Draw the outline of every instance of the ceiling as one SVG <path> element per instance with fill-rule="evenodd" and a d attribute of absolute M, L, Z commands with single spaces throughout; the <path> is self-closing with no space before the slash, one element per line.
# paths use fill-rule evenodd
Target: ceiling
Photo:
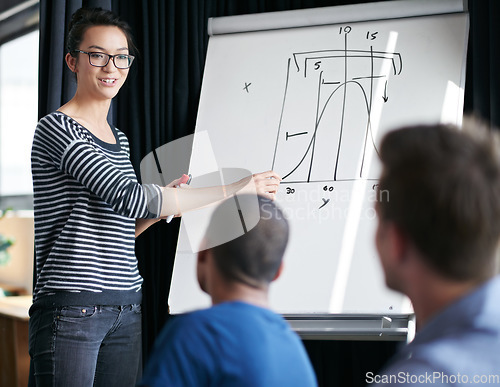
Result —
<path fill-rule="evenodd" d="M 0 45 L 38 28 L 39 20 L 39 0 L 2 0 L 0 3 Z"/>

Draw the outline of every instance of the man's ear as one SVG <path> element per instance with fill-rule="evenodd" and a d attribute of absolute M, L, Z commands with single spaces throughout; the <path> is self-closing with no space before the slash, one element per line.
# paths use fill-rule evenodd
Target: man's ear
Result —
<path fill-rule="evenodd" d="M 392 251 L 392 257 L 394 257 L 397 262 L 402 263 L 406 259 L 410 242 L 407 233 L 402 230 L 398 225 L 391 221 L 388 226 L 388 236 L 391 242 L 390 244 Z"/>
<path fill-rule="evenodd" d="M 208 254 L 208 250 L 200 250 L 197 255 L 197 261 L 196 270 L 197 280 L 200 287 L 205 293 L 208 293 L 208 277 L 207 268 Z"/>
<path fill-rule="evenodd" d="M 207 254 L 208 250 L 200 250 L 197 255 L 198 264 L 199 263 L 205 263 L 207 259 Z"/>
<path fill-rule="evenodd" d="M 272 281 L 274 281 L 279 278 L 283 270 L 284 266 L 284 264 L 282 260 L 280 264 L 280 265 Z"/>
<path fill-rule="evenodd" d="M 76 65 L 77 63 L 77 58 L 73 57 L 70 53 L 67 53 L 65 57 L 65 60 L 69 69 L 74 73 L 78 72 L 77 71 Z"/>

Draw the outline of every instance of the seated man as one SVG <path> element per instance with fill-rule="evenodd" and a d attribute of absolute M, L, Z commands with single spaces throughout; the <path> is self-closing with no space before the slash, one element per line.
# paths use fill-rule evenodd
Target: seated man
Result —
<path fill-rule="evenodd" d="M 400 351 L 380 375 L 367 375 L 367 382 L 392 385 L 459 385 L 500 384 L 500 282 L 497 272 L 496 257 L 500 234 L 500 165 L 498 133 L 471 119 L 465 119 L 463 130 L 443 125 L 419 126 L 401 129 L 388 133 L 382 141 L 380 152 L 383 168 L 379 184 L 380 201 L 376 205 L 379 222 L 376 237 L 376 243 L 388 286 L 407 295 L 412 302 L 417 320 L 417 333 L 415 339 Z"/>
<path fill-rule="evenodd" d="M 174 317 L 166 325 L 156 341 L 152 357 L 147 365 L 141 385 L 146 386 L 270 386 L 296 386 L 305 387 L 317 385 L 314 372 L 302 343 L 282 317 L 268 309 L 268 292 L 270 282 L 279 276 L 282 266 L 282 259 L 288 240 L 288 224 L 279 208 L 271 200 L 249 195 L 237 196 L 239 208 L 250 208 L 253 200 L 257 214 L 256 225 L 244 234 L 228 242 L 220 244 L 221 232 L 234 214 L 235 203 L 234 199 L 225 200 L 213 214 L 205 239 L 206 246 L 210 247 L 198 253 L 197 274 L 200 287 L 211 296 L 213 307 Z"/>

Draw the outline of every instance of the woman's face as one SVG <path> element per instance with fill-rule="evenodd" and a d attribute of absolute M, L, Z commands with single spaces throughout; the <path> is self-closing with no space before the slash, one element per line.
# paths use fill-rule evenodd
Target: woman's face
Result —
<path fill-rule="evenodd" d="M 90 64 L 88 54 L 80 53 L 76 53 L 78 60 L 70 56 L 67 56 L 68 64 L 73 71 L 77 73 L 77 92 L 82 95 L 98 100 L 104 100 L 111 99 L 117 94 L 127 77 L 129 69 L 118 69 L 111 58 L 105 67 L 95 67 Z M 113 26 L 94 26 L 87 29 L 80 45 L 79 50 L 87 52 L 98 52 L 111 55 L 122 54 L 129 54 L 127 40 L 125 35 L 120 28 Z"/>

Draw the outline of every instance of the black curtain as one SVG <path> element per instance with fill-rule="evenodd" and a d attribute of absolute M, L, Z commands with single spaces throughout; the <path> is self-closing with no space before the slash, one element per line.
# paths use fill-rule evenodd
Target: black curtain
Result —
<path fill-rule="evenodd" d="M 126 133 L 130 141 L 132 162 L 138 174 L 141 159 L 157 147 L 194 132 L 208 38 L 206 31 L 208 17 L 214 17 L 360 3 L 371 1 L 324 0 L 69 0 L 41 0 L 40 29 L 40 54 L 39 113 L 40 117 L 56 109 L 72 97 L 75 89 L 73 77 L 64 64 L 64 40 L 70 16 L 77 8 L 97 6 L 113 10 L 131 25 L 140 54 L 130 72 L 127 82 L 114 102 L 110 119 L 119 128 Z M 500 3 L 496 0 L 469 0 L 471 26 L 468 53 L 464 111 L 476 113 L 496 125 L 500 125 L 499 77 L 500 60 L 497 48 L 500 42 Z M 137 239 L 136 248 L 141 273 L 145 279 L 143 308 L 144 359 L 148 359 L 154 339 L 168 317 L 168 298 L 179 224 L 179 220 L 175 219 L 172 223 L 159 222 Z M 376 372 L 395 350 L 395 342 L 305 342 L 321 385 L 364 386 L 364 374 L 369 371 Z"/>
<path fill-rule="evenodd" d="M 496 0 L 469 0 L 468 4 L 470 15 L 470 29 L 466 73 L 466 82 L 464 100 L 464 113 L 473 113 L 489 122 L 498 129 L 500 125 L 500 49 L 500 2 Z"/>

